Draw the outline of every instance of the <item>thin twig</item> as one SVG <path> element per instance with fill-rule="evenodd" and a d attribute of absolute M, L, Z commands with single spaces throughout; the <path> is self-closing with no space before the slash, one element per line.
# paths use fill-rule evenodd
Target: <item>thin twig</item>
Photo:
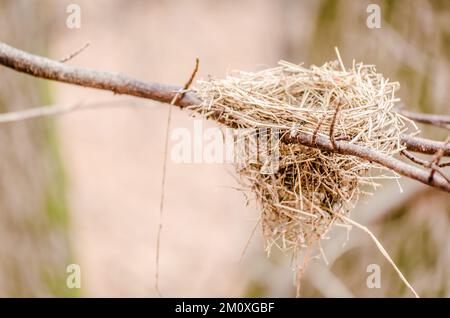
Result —
<path fill-rule="evenodd" d="M 442 166 L 439 162 L 439 161 L 432 160 L 430 161 L 424 160 L 415 156 L 409 152 L 405 150 L 404 149 L 401 153 L 401 154 L 408 158 L 411 161 L 426 168 L 430 168 L 431 169 L 428 177 L 428 183 L 432 182 L 434 178 L 434 174 L 437 173 L 449 183 L 450 183 L 450 180 L 442 170 L 441 168 L 446 166 L 449 164 L 445 162 Z"/>
<path fill-rule="evenodd" d="M 415 156 L 411 153 L 405 150 L 401 150 L 403 151 L 399 152 L 411 161 L 415 163 L 424 167 L 428 168 L 429 162 L 425 160 L 419 158 Z"/>
<path fill-rule="evenodd" d="M 409 150 L 415 152 L 432 155 L 441 149 L 442 149 L 446 157 L 450 156 L 450 145 L 445 146 L 443 142 L 436 141 L 423 138 L 419 137 L 415 137 L 403 134 L 401 134 L 400 139 L 401 143 Z"/>
<path fill-rule="evenodd" d="M 450 129 L 450 116 L 446 115 L 427 114 L 419 113 L 408 111 L 404 109 L 398 109 L 397 112 L 406 117 L 416 122 L 432 125 L 443 128 Z"/>
<path fill-rule="evenodd" d="M 252 239 L 258 228 L 261 222 L 261 218 L 260 220 L 259 218 L 252 230 L 246 242 L 242 251 L 239 259 L 239 263 L 241 263 L 248 248 Z"/>
<path fill-rule="evenodd" d="M 305 271 L 306 267 L 309 262 L 311 258 L 311 254 L 313 249 L 313 246 L 315 242 L 311 242 L 306 249 L 302 263 L 298 266 L 296 276 L 296 298 L 299 298 L 301 295 L 301 280 Z"/>
<path fill-rule="evenodd" d="M 180 96 L 180 99 L 184 99 L 183 98 L 190 87 L 191 86 L 196 75 L 198 71 L 199 67 L 199 57 L 196 57 L 194 70 L 192 72 L 191 76 L 187 82 L 185 84 L 183 88 L 183 91 Z M 171 103 L 175 104 L 175 100 Z"/>
<path fill-rule="evenodd" d="M 74 111 L 81 108 L 82 103 L 77 103 L 70 105 L 61 105 L 53 106 L 51 105 L 38 107 L 19 111 L 11 112 L 0 114 L 0 123 L 5 123 L 21 121 L 34 118 L 46 116 L 54 116 Z"/>
<path fill-rule="evenodd" d="M 76 56 L 78 55 L 87 48 L 90 44 L 90 42 L 87 42 L 87 43 L 76 51 L 72 53 L 64 58 L 59 60 L 60 63 L 64 63 L 72 59 Z"/>
<path fill-rule="evenodd" d="M 429 177 L 429 181 L 431 181 L 434 177 L 435 172 L 439 170 L 439 165 L 440 161 L 444 154 L 444 150 L 443 149 L 449 144 L 450 140 L 450 136 L 448 136 L 444 142 L 444 144 L 442 148 L 437 151 L 430 162 L 430 167 L 431 169 Z M 438 172 L 449 182 L 450 182 L 442 171 Z"/>
<path fill-rule="evenodd" d="M 315 144 L 317 134 L 321 127 L 326 117 L 325 113 L 321 118 L 316 127 L 312 135 L 311 143 Z"/>
<path fill-rule="evenodd" d="M 81 101 L 73 104 L 65 105 L 49 105 L 32 108 L 11 112 L 4 113 L 0 113 L 0 123 L 4 123 L 17 122 L 41 117 L 56 116 L 65 114 L 70 113 L 75 111 L 99 109 L 100 108 L 125 107 L 129 107 L 131 100 L 126 101 L 119 99 L 115 99 L 113 100 L 105 101 L 85 102 Z M 148 107 L 150 106 L 142 104 L 138 107 Z"/>
<path fill-rule="evenodd" d="M 434 171 L 437 173 L 443 178 L 450 184 L 450 178 L 440 169 L 438 168 L 440 167 L 435 167 Z"/>
<path fill-rule="evenodd" d="M 337 145 L 334 136 L 334 129 L 338 113 L 340 109 L 341 105 L 340 99 L 339 101 L 338 99 L 336 109 L 333 115 L 332 121 L 330 126 L 329 135 L 332 146 L 334 150 L 338 150 Z"/>
<path fill-rule="evenodd" d="M 155 277 L 155 288 L 160 298 L 162 295 L 159 288 L 159 266 L 160 244 L 162 230 L 163 224 L 162 220 L 163 218 L 164 205 L 165 191 L 165 185 L 167 165 L 167 161 L 168 145 L 171 117 L 172 111 L 172 106 L 168 110 L 168 114 L 166 126 L 164 151 L 163 166 L 161 185 L 160 208 L 160 219 L 157 234 L 156 251 L 155 260 L 156 264 Z M 178 100 L 182 99 L 185 93 L 189 88 L 192 83 L 194 78 L 197 73 L 199 65 L 199 59 L 197 56 L 196 60 L 195 67 L 189 79 L 184 86 L 182 91 L 180 91 L 172 98 L 171 104 L 174 105 Z"/>

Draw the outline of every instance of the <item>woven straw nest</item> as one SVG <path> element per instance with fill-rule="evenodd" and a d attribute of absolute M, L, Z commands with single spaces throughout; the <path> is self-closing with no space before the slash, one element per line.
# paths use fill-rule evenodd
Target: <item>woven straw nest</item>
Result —
<path fill-rule="evenodd" d="M 283 142 L 282 136 L 297 131 L 329 137 L 331 124 L 334 138 L 364 146 L 384 154 L 392 155 L 402 150 L 398 136 L 408 128 L 402 117 L 392 110 L 398 100 L 394 95 L 399 86 L 398 82 L 390 82 L 377 72 L 374 66 L 354 63 L 351 69 L 346 70 L 341 62 L 336 61 L 308 68 L 282 61 L 278 67 L 267 69 L 254 73 L 238 71 L 232 73 L 224 79 L 211 79 L 198 81 L 193 91 L 202 99 L 203 104 L 189 107 L 195 112 L 231 128 L 242 128 L 250 134 L 264 130 L 279 134 L 279 138 L 267 152 L 258 151 L 258 156 L 265 158 L 275 155 L 278 160 L 276 169 L 267 171 L 267 162 L 247 156 L 245 164 L 236 165 L 238 173 L 255 195 L 261 207 L 261 222 L 268 253 L 274 245 L 284 251 L 290 250 L 295 254 L 311 246 L 326 234 L 335 221 L 342 216 L 347 216 L 357 201 L 360 194 L 377 187 L 376 180 L 380 178 L 398 178 L 394 173 L 384 174 L 382 167 L 356 157 L 327 152 L 297 144 Z"/>

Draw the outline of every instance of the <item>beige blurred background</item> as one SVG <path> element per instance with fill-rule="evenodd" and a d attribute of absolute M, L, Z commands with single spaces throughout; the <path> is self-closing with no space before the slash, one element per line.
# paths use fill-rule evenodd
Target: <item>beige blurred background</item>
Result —
<path fill-rule="evenodd" d="M 99 102 L 108 107 L 76 112 L 62 116 L 0 126 L 0 296 L 57 296 L 114 297 L 155 296 L 155 259 L 165 135 L 168 106 L 150 101 L 35 79 L 0 68 L 0 108 L 2 112 L 51 104 L 64 105 Z M 450 6 L 447 1 L 375 1 L 382 9 L 381 29 L 369 29 L 366 24 L 368 1 L 251 1 L 130 1 L 0 0 L 0 39 L 10 45 L 56 59 L 63 58 L 89 41 L 92 45 L 68 63 L 97 69 L 124 73 L 140 79 L 182 85 L 190 75 L 196 56 L 200 58 L 199 78 L 209 76 L 222 77 L 231 69 L 255 70 L 275 65 L 280 58 L 307 65 L 320 64 L 335 58 L 334 47 L 338 46 L 345 63 L 349 65 L 353 59 L 375 64 L 384 75 L 401 83 L 400 97 L 408 108 L 433 113 L 449 114 Z M 274 253 L 270 259 L 266 257 L 260 231 L 256 232 L 242 260 L 241 255 L 259 216 L 255 204 L 245 205 L 245 196 L 234 188 L 238 186 L 231 165 L 175 164 L 169 160 L 167 168 L 164 215 L 161 240 L 159 285 L 163 296 L 224 297 L 257 296 L 290 297 L 295 295 L 289 257 Z M 353 213 L 354 218 L 372 229 L 421 296 L 450 297 L 450 196 L 402 178 L 403 193 L 395 182 L 385 182 L 385 187 L 361 202 Z M 407 297 L 412 296 L 367 236 L 354 228 L 347 243 L 345 229 L 337 228 L 330 235 L 334 238 L 322 246 L 330 263 L 326 266 L 320 258 L 309 263 L 303 282 L 301 296 L 328 297 Z M 72 263 L 81 265 L 81 289 L 68 289 L 66 285 L 66 266 Z M 67 5 L 77 3 L 81 9 L 81 29 L 70 29 L 66 27 Z M 381 265 L 381 289 L 369 289 L 366 284 L 369 264 Z M 175 109 L 172 116 L 171 129 L 183 127 L 193 130 L 193 122 L 188 113 Z M 425 135 L 438 139 L 445 138 L 445 131 L 423 127 Z M 214 123 L 204 122 L 205 127 L 213 127 Z"/>

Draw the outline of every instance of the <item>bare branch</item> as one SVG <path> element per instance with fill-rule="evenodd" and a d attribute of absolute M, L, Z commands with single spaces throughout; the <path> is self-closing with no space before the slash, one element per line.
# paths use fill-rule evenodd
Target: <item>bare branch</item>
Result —
<path fill-rule="evenodd" d="M 112 91 L 117 94 L 123 94 L 150 99 L 166 103 L 170 103 L 176 99 L 176 105 L 183 107 L 200 104 L 201 100 L 191 92 L 186 92 L 180 99 L 175 97 L 183 91 L 182 87 L 140 81 L 130 77 L 114 73 L 96 71 L 85 68 L 71 66 L 45 58 L 33 55 L 14 48 L 0 42 L 0 64 L 21 72 L 38 77 L 67 83 L 82 86 Z M 428 172 L 387 155 L 382 154 L 368 148 L 335 139 L 334 144 L 329 138 L 322 136 L 314 136 L 303 133 L 299 133 L 295 136 L 287 134 L 282 139 L 287 142 L 294 142 L 326 151 L 354 156 L 377 163 L 402 175 L 445 191 L 450 192 L 450 183 L 439 174 L 430 180 Z M 408 150 L 428 154 L 434 154 L 441 150 L 443 156 L 450 156 L 450 146 L 440 142 L 405 135 L 401 135 L 401 141 Z"/>
<path fill-rule="evenodd" d="M 80 104 L 71 104 L 73 105 L 51 106 L 45 106 L 28 109 L 14 112 L 10 112 L 2 114 L 0 114 L 0 123 L 4 123 L 20 121 L 38 117 L 59 115 L 70 112 L 75 110 L 81 106 Z"/>
<path fill-rule="evenodd" d="M 156 83 L 140 81 L 130 77 L 116 73 L 104 72 L 68 65 L 45 58 L 30 54 L 12 47 L 0 42 L 0 64 L 21 72 L 38 77 L 81 86 L 94 88 L 112 91 L 117 94 L 123 94 L 150 99 L 166 103 L 170 103 L 174 97 L 182 88 L 177 86 L 167 85 Z M 177 101 L 176 105 L 183 107 L 194 104 L 198 104 L 200 101 L 193 93 L 187 92 L 183 97 Z"/>
<path fill-rule="evenodd" d="M 447 163 L 442 164 L 438 161 L 441 159 L 442 155 L 442 151 L 438 151 L 433 157 L 431 161 L 424 160 L 415 156 L 405 150 L 401 151 L 402 156 L 403 155 L 413 162 L 426 168 L 430 169 L 428 180 L 429 183 L 434 178 L 434 174 L 436 173 L 440 174 L 450 185 L 450 179 L 445 174 L 441 168 L 449 164 Z"/>
<path fill-rule="evenodd" d="M 450 116 L 446 115 L 427 114 L 419 113 L 408 111 L 404 109 L 398 109 L 397 112 L 406 117 L 416 122 L 432 125 L 443 128 L 450 129 Z"/>
<path fill-rule="evenodd" d="M 329 134 L 330 139 L 333 149 L 337 149 L 338 147 L 335 141 L 334 134 L 334 128 L 338 113 L 340 109 L 341 105 L 340 99 L 339 101 L 338 99 L 336 109 L 334 113 L 330 127 Z"/>
<path fill-rule="evenodd" d="M 337 148 L 334 148 L 329 138 L 322 136 L 317 136 L 314 145 L 312 142 L 311 134 L 301 133 L 300 132 L 295 136 L 287 134 L 282 138 L 286 142 L 298 143 L 310 147 L 314 147 L 326 151 L 355 156 L 369 161 L 377 163 L 398 173 L 406 177 L 416 180 L 420 182 L 440 189 L 445 191 L 450 192 L 450 183 L 440 176 L 436 176 L 431 180 L 429 180 L 429 172 L 407 164 L 390 156 L 382 154 L 361 146 L 341 141 L 335 141 Z"/>
<path fill-rule="evenodd" d="M 403 134 L 399 137 L 401 137 L 401 142 L 406 146 L 408 150 L 415 152 L 426 154 L 433 155 L 442 149 L 443 155 L 447 157 L 450 156 L 450 145 L 446 145 L 442 142 L 436 141 L 418 137 L 414 137 Z"/>
<path fill-rule="evenodd" d="M 325 117 L 326 116 L 323 116 L 318 123 L 312 135 L 312 143 L 315 144 L 316 137 L 320 128 L 322 125 L 324 121 Z"/>
<path fill-rule="evenodd" d="M 116 99 L 114 100 L 90 102 L 80 102 L 72 104 L 66 105 L 50 105 L 32 108 L 11 112 L 4 113 L 0 113 L 0 123 L 7 123 L 27 120 L 40 117 L 55 116 L 61 115 L 72 112 L 77 111 L 104 108 L 127 107 L 134 106 L 132 107 L 137 107 L 133 101 L 129 100 Z M 138 107 L 150 107 L 143 104 Z"/>

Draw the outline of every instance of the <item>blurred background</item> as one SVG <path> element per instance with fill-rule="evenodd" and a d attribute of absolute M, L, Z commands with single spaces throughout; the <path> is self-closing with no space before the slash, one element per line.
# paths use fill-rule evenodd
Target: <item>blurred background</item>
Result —
<path fill-rule="evenodd" d="M 77 103 L 100 103 L 110 107 L 76 112 L 61 116 L 0 125 L 0 297 L 48 296 L 123 297 L 146 296 L 155 297 L 155 258 L 166 122 L 168 106 L 150 101 L 35 79 L 0 66 L 0 111 L 5 112 L 45 105 L 71 105 Z M 408 109 L 430 113 L 449 114 L 450 85 L 450 3 L 446 1 L 343 1 L 330 0 L 310 1 L 225 1 L 61 0 L 0 0 L 0 40 L 18 48 L 55 59 L 62 59 L 89 41 L 92 45 L 68 63 L 103 70 L 124 73 L 144 80 L 183 85 L 191 73 L 197 55 L 200 59 L 199 78 L 209 76 L 222 77 L 232 68 L 252 71 L 274 66 L 280 59 L 319 65 L 335 58 L 334 46 L 338 46 L 345 64 L 350 66 L 353 60 L 375 65 L 386 77 L 401 83 L 400 97 Z M 289 256 L 275 252 L 267 259 L 259 227 L 240 262 L 241 255 L 259 217 L 255 204 L 245 205 L 245 196 L 235 189 L 237 185 L 231 165 L 176 164 L 168 160 L 164 213 L 162 221 L 159 286 L 163 296 L 216 297 L 262 296 L 285 297 L 296 296 Z M 450 297 L 450 195 L 401 178 L 402 193 L 395 181 L 389 181 L 375 194 L 360 201 L 351 217 L 372 229 L 420 295 L 428 297 Z M 335 228 L 323 246 L 329 265 L 316 258 L 310 262 L 302 282 L 302 297 L 411 297 L 410 293 L 365 233 L 353 229 L 347 242 L 345 228 Z M 188 113 L 174 108 L 170 130 L 181 127 L 193 130 L 193 122 Z M 372 2 L 381 7 L 381 28 L 369 29 L 366 24 L 367 7 Z M 73 262 L 81 267 L 81 288 L 68 289 L 66 267 Z M 81 9 L 81 28 L 70 29 L 66 25 L 68 4 L 77 3 Z M 368 289 L 366 282 L 370 263 L 381 266 L 381 288 Z M 447 136 L 445 131 L 422 126 L 424 135 L 441 140 Z M 204 127 L 212 127 L 215 123 L 205 122 Z"/>

